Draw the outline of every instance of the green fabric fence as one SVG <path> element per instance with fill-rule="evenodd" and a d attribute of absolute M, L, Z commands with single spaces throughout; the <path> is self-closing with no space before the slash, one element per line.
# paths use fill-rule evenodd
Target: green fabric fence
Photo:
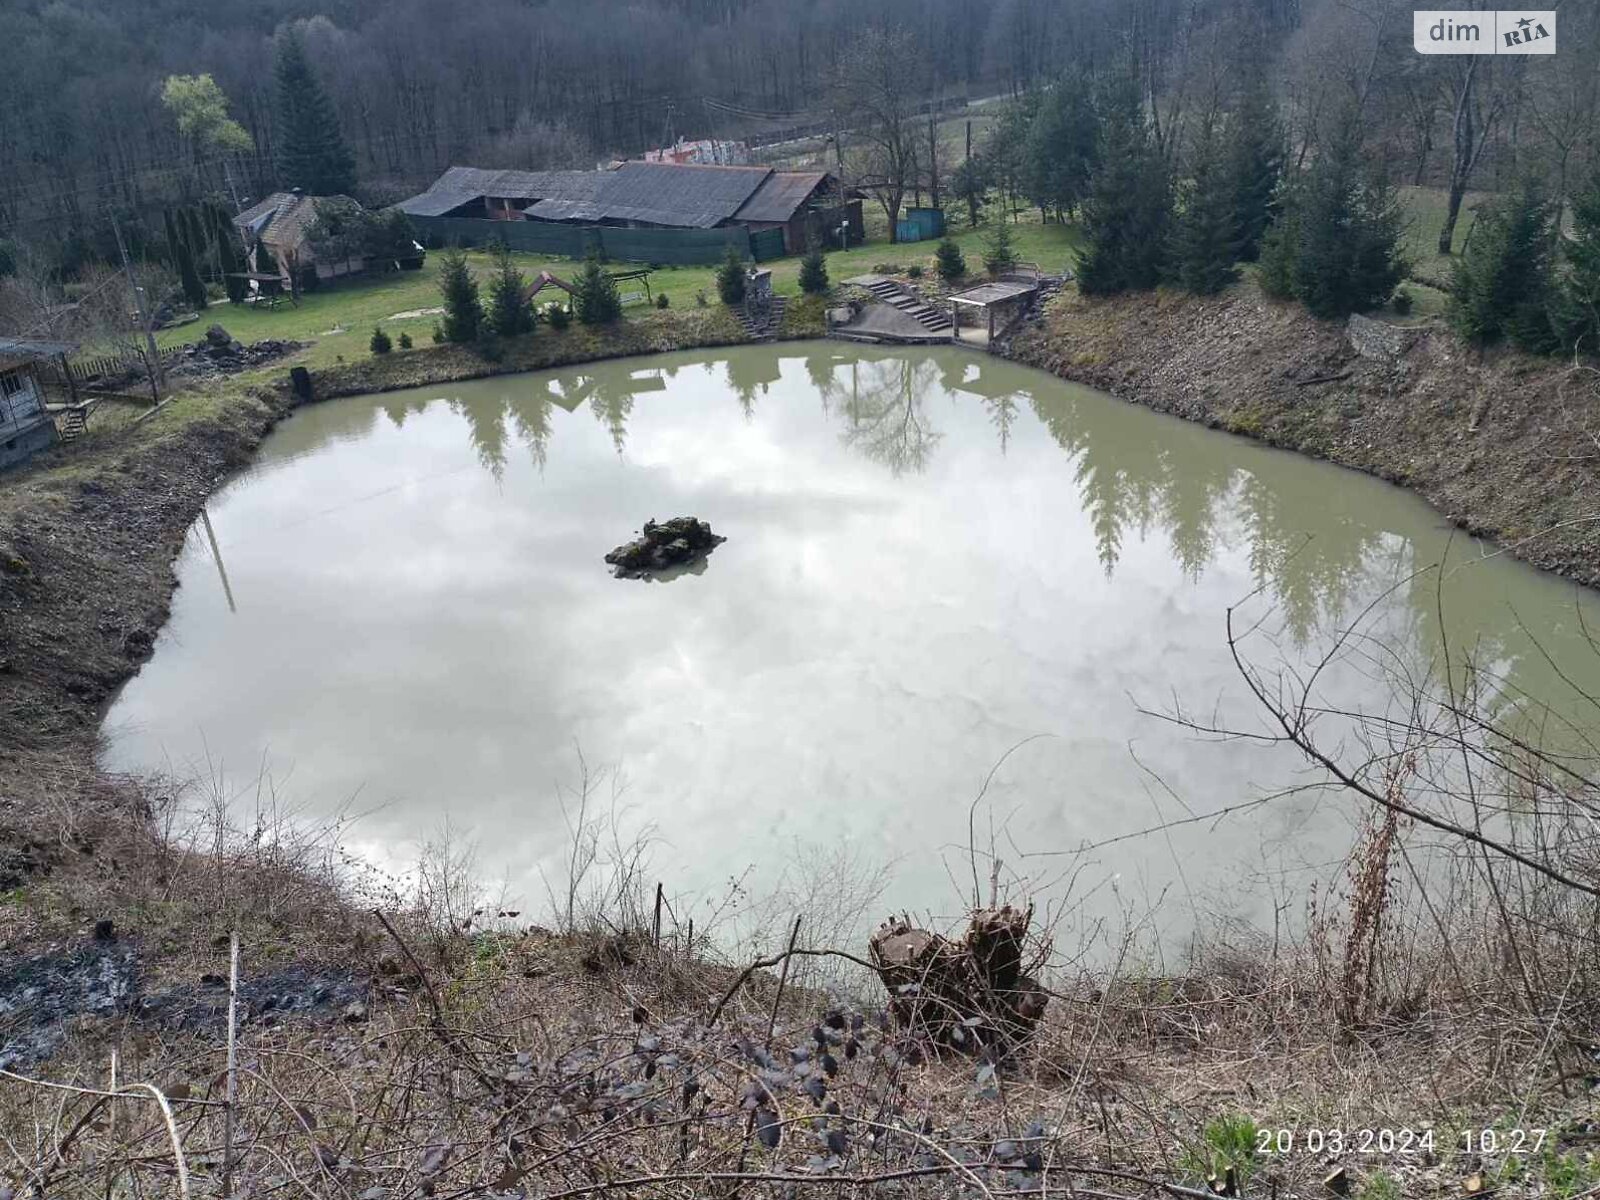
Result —
<path fill-rule="evenodd" d="M 412 217 L 412 223 L 426 244 L 433 246 L 457 245 L 480 248 L 501 240 L 512 250 L 578 259 L 594 252 L 613 261 L 689 265 L 718 263 L 725 257 L 727 245 L 733 244 L 743 256 L 751 256 L 751 234 L 743 227 L 700 229 L 589 227 L 532 221 L 498 221 L 453 217 Z"/>

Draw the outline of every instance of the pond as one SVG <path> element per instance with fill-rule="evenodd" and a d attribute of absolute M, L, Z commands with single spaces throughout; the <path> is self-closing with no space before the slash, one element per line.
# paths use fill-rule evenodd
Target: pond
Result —
<path fill-rule="evenodd" d="M 175 565 L 181 584 L 153 657 L 109 711 L 107 765 L 205 779 L 247 825 L 265 800 L 307 822 L 349 814 L 345 843 L 371 860 L 399 870 L 447 823 L 531 914 L 562 908 L 584 763 L 591 781 L 584 820 L 614 821 L 617 841 L 647 840 L 646 887 L 663 881 L 679 919 L 806 910 L 827 915 L 839 936 L 892 910 L 954 915 L 992 868 L 1061 903 L 1077 933 L 1151 911 L 1160 929 L 1182 932 L 1197 912 L 1265 917 L 1341 860 L 1357 813 L 1349 801 L 1306 791 L 1209 821 L 1191 821 L 1304 779 L 1287 748 L 1203 739 L 1142 710 L 1186 709 L 1258 727 L 1225 638 L 1225 611 L 1248 596 L 1286 663 L 1316 657 L 1331 631 L 1362 612 L 1402 658 L 1438 659 L 1441 628 L 1535 697 L 1600 680 L 1579 646 L 1578 593 L 1456 534 L 1418 499 L 1380 482 L 1157 414 L 1011 364 L 952 348 L 901 350 L 816 343 L 663 356 L 332 402 L 299 411 L 265 441 L 253 466 L 219 490 Z M 651 518 L 697 515 L 728 540 L 693 569 L 667 581 L 615 580 L 601 559 Z M 1344 662 L 1326 685 L 1356 706 L 1378 685 Z M 1411 576 L 1449 551 L 1452 570 Z"/>

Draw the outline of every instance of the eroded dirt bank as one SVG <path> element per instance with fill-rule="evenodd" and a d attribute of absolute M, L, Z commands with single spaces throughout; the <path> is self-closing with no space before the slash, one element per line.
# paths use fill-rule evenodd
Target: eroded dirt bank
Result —
<path fill-rule="evenodd" d="M 1248 281 L 1213 299 L 1160 292 L 1093 301 L 1066 292 L 1012 342 L 1011 357 L 1137 403 L 1376 475 L 1417 491 L 1451 521 L 1535 565 L 1592 586 L 1600 583 L 1600 377 L 1591 368 L 1504 351 L 1473 352 L 1437 324 L 1403 329 L 1357 318 L 1352 323 L 1320 321 L 1296 305 L 1271 301 Z"/>

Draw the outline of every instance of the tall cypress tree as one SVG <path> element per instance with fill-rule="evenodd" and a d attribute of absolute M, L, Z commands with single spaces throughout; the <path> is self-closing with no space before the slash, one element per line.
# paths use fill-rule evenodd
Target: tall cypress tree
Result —
<path fill-rule="evenodd" d="M 218 250 L 224 285 L 227 291 L 230 303 L 237 304 L 242 302 L 247 291 L 246 281 L 238 276 L 245 269 L 239 236 L 226 209 L 221 204 L 210 204 L 207 209 Z"/>
<path fill-rule="evenodd" d="M 1268 89 L 1264 72 L 1254 68 L 1247 76 L 1228 124 L 1228 147 L 1225 171 L 1231 188 L 1239 256 L 1243 261 L 1254 261 L 1259 253 L 1262 239 L 1273 218 L 1284 158 L 1284 131 Z"/>
<path fill-rule="evenodd" d="M 191 227 L 184 210 L 164 212 L 165 231 L 174 266 L 178 272 L 185 299 L 198 310 L 203 310 L 207 305 L 208 298 L 205 287 L 196 267 L 194 254 L 195 250 L 191 237 Z"/>
<path fill-rule="evenodd" d="M 354 157 L 343 138 L 334 107 L 310 65 L 298 33 L 291 29 L 279 37 L 275 67 L 277 168 L 281 183 L 287 187 L 298 187 L 311 195 L 330 195 L 352 191 L 355 183 Z"/>
<path fill-rule="evenodd" d="M 1178 283 L 1187 290 L 1203 295 L 1216 294 L 1238 279 L 1239 224 L 1236 218 L 1234 183 L 1224 168 L 1222 148 L 1214 120 L 1206 119 L 1193 149 L 1190 179 L 1181 189 L 1182 203 L 1176 220 L 1173 244 L 1173 263 Z"/>
<path fill-rule="evenodd" d="M 1527 177 L 1510 197 L 1479 207 L 1472 238 L 1453 268 L 1453 282 L 1447 313 L 1452 326 L 1465 340 L 1482 344 L 1506 338 L 1525 349 L 1543 353 L 1558 343 L 1551 317 L 1555 208 L 1536 181 Z"/>
<path fill-rule="evenodd" d="M 1102 124 L 1097 154 L 1098 164 L 1084 207 L 1085 249 L 1078 255 L 1078 284 L 1085 294 L 1106 294 L 1124 290 L 1154 288 L 1162 278 L 1166 258 L 1172 203 L 1171 186 L 1166 164 L 1150 136 L 1137 84 L 1130 72 L 1112 82 L 1100 104 Z"/>

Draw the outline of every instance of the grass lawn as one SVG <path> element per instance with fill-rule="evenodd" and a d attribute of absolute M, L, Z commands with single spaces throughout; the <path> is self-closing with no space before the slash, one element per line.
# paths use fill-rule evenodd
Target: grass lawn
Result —
<path fill-rule="evenodd" d="M 247 343 L 272 338 L 314 343 L 302 360 L 315 367 L 366 358 L 373 326 L 381 324 L 393 339 L 407 332 L 419 346 L 429 343 L 437 316 L 423 311 L 440 305 L 436 280 L 440 256 L 431 253 L 422 271 L 394 273 L 305 293 L 298 305 L 282 304 L 274 311 L 218 303 L 205 310 L 199 321 L 159 331 L 157 339 L 163 347 L 197 340 L 211 323 L 221 323 L 235 338 Z M 932 276 L 936 242 L 896 245 L 874 239 L 862 246 L 828 255 L 828 272 L 835 283 L 887 263 L 905 267 L 920 263 Z M 1079 235 L 1074 226 L 1042 223 L 1026 214 L 1013 227 L 1013 244 L 1018 260 L 1036 262 L 1048 272 L 1068 266 Z M 649 279 L 653 295 L 667 294 L 672 308 L 695 307 L 699 292 L 716 305 L 715 266 L 659 268 Z M 578 261 L 515 253 L 518 265 L 530 278 L 543 268 L 569 281 L 581 270 Z M 971 271 L 982 272 L 981 260 L 991 227 L 966 228 L 963 224 L 951 234 L 962 247 Z M 799 257 L 769 261 L 778 294 L 798 296 Z M 468 257 L 486 291 L 491 256 L 473 250 Z M 624 316 L 643 313 L 643 305 L 629 305 Z M 633 264 L 616 264 L 616 269 L 626 269 Z"/>
<path fill-rule="evenodd" d="M 1411 278 L 1438 288 L 1449 284 L 1454 257 L 1437 254 L 1437 240 L 1445 219 L 1448 194 L 1446 189 L 1408 186 L 1397 189 L 1408 220 L 1402 243 L 1411 267 Z M 1472 210 L 1481 202 L 1492 197 L 1492 193 L 1468 192 L 1464 198 L 1452 241 L 1455 254 L 1459 254 L 1472 224 Z"/>

